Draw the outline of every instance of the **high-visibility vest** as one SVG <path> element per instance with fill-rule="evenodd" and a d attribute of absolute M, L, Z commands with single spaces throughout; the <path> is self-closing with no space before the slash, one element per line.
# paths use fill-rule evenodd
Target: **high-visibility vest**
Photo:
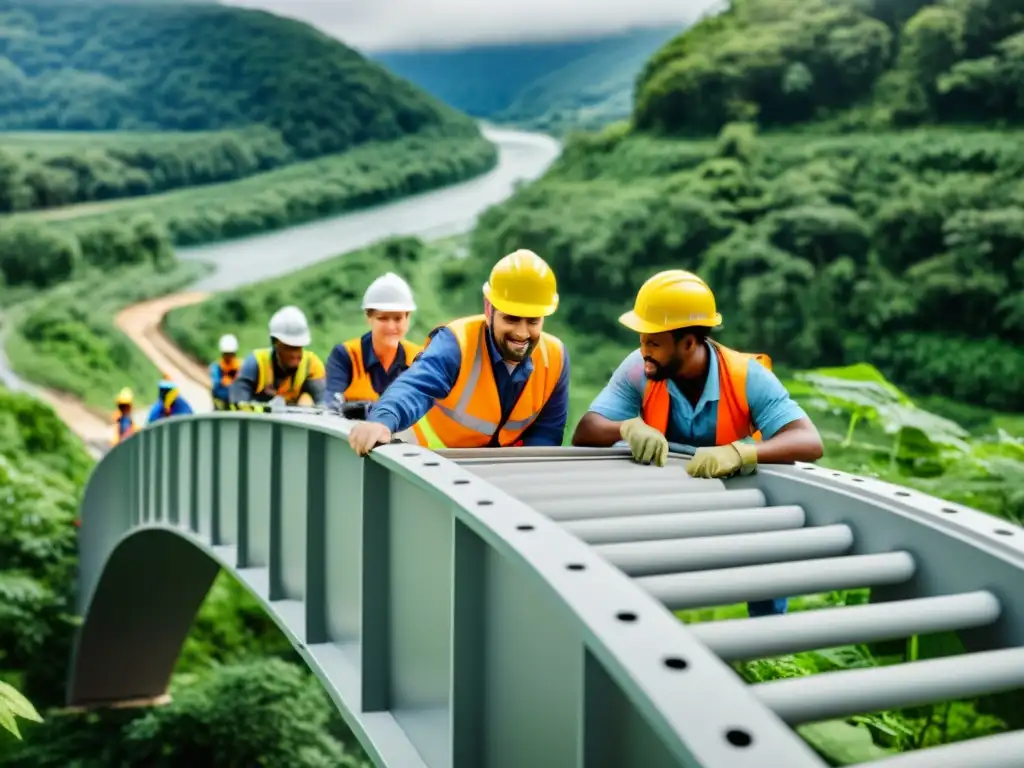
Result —
<path fill-rule="evenodd" d="M 457 339 L 461 352 L 461 366 L 456 382 L 448 396 L 436 403 L 412 430 L 420 444 L 432 448 L 474 448 L 494 445 L 504 447 L 512 446 L 533 423 L 551 397 L 564 367 L 564 348 L 562 342 L 551 334 L 543 333 L 531 356 L 533 369 L 520 396 L 505 423 L 501 424 L 501 405 L 487 339 L 488 325 L 484 314 L 457 320 L 447 325 Z"/>
<path fill-rule="evenodd" d="M 241 365 L 239 360 L 236 356 L 230 365 L 222 358 L 215 363 L 220 374 L 220 385 L 226 388 L 230 387 L 239 373 Z"/>
<path fill-rule="evenodd" d="M 284 399 L 286 404 L 293 405 L 297 403 L 302 392 L 302 387 L 308 378 L 323 378 L 325 374 L 323 365 L 318 356 L 308 350 L 303 350 L 300 362 L 294 374 L 283 380 L 276 388 L 277 395 Z M 258 376 L 255 394 L 261 394 L 267 386 L 274 384 L 274 375 L 272 359 L 272 349 L 266 348 L 254 351 L 254 355 L 258 365 Z"/>
<path fill-rule="evenodd" d="M 720 391 L 719 395 L 715 445 L 726 445 L 750 436 L 759 441 L 763 438 L 753 425 L 746 393 L 747 374 L 749 361 L 755 359 L 771 371 L 772 365 L 770 357 L 764 354 L 738 352 L 709 339 L 716 352 Z M 670 409 L 670 396 L 666 380 L 654 381 L 648 380 L 643 397 L 642 412 L 643 421 L 663 434 L 667 433 Z"/>
<path fill-rule="evenodd" d="M 362 353 L 362 337 L 347 340 L 343 345 L 351 359 L 351 381 L 343 393 L 345 401 L 377 401 L 381 394 L 374 389 L 371 378 L 366 368 Z M 403 339 L 399 342 L 404 353 L 406 369 L 412 362 L 418 353 L 422 351 L 422 346 Z"/>

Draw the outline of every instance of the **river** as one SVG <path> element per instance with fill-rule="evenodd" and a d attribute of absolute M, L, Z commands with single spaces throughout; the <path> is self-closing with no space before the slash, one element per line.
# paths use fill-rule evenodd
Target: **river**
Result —
<path fill-rule="evenodd" d="M 274 232 L 236 240 L 179 250 L 178 258 L 213 263 L 217 270 L 191 287 L 198 291 L 224 291 L 294 271 L 339 254 L 366 246 L 389 236 L 411 235 L 432 239 L 471 231 L 478 216 L 489 207 L 508 198 L 519 183 L 531 181 L 543 174 L 561 151 L 559 141 L 545 135 L 483 126 L 484 135 L 499 147 L 499 162 L 492 171 L 466 182 L 394 201 L 383 205 Z"/>
<path fill-rule="evenodd" d="M 520 183 L 531 181 L 542 175 L 560 153 L 561 145 L 557 140 L 545 135 L 482 125 L 483 134 L 499 147 L 499 162 L 492 171 L 466 182 L 394 201 L 383 205 L 265 234 L 203 246 L 177 250 L 178 258 L 212 263 L 216 270 L 188 289 L 199 291 L 224 291 L 297 270 L 339 254 L 365 246 L 389 236 L 410 235 L 431 239 L 468 232 L 483 211 L 509 197 Z M 20 380 L 11 369 L 2 344 L 3 330 L 0 326 L 0 381 L 9 388 L 37 392 L 36 388 Z"/>

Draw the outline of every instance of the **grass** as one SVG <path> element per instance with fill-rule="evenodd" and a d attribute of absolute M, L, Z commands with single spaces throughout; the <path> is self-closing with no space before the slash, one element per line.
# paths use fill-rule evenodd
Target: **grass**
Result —
<path fill-rule="evenodd" d="M 92 407 L 105 411 L 111 410 L 114 395 L 125 385 L 140 393 L 152 392 L 160 373 L 146 356 L 115 327 L 114 318 L 119 310 L 134 303 L 174 292 L 192 283 L 209 269 L 206 265 L 183 261 L 164 273 L 149 265 L 133 267 L 110 274 L 95 273 L 67 283 L 22 302 L 10 311 L 11 328 L 8 334 L 6 352 L 13 370 L 23 379 L 76 396 Z"/>
<path fill-rule="evenodd" d="M 129 131 L 0 131 L 0 140 L 5 150 L 45 157 L 83 149 L 150 149 L 170 144 L 178 146 L 185 144 L 205 145 L 210 139 L 238 134 L 236 131 L 150 131 L 143 132 Z"/>

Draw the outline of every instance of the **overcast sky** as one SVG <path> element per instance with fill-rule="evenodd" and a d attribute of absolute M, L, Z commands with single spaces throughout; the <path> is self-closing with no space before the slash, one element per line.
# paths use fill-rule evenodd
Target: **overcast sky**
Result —
<path fill-rule="evenodd" d="M 607 32 L 633 26 L 649 26 L 692 21 L 707 9 L 720 4 L 719 0 L 220 0 L 225 4 L 262 9 L 304 20 L 364 51 L 401 48 L 450 47 L 469 43 L 532 39 L 547 39 Z"/>

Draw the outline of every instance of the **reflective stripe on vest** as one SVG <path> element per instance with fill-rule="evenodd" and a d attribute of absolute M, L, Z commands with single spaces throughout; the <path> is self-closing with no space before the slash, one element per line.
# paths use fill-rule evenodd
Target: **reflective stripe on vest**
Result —
<path fill-rule="evenodd" d="M 366 368 L 362 353 L 362 337 L 345 341 L 344 346 L 351 360 L 351 380 L 349 385 L 343 393 L 344 399 L 349 402 L 360 401 L 377 401 L 381 394 L 374 389 L 371 378 Z M 406 369 L 410 365 L 417 354 L 421 351 L 423 347 L 403 339 L 399 342 L 404 351 Z"/>
<path fill-rule="evenodd" d="M 419 437 L 427 447 L 473 448 L 487 446 L 498 429 L 501 418 L 501 406 L 491 358 L 488 349 L 486 318 L 482 314 L 453 321 L 447 326 L 454 334 L 461 349 L 461 367 L 455 384 L 447 397 L 437 402 L 416 427 L 420 433 Z M 508 419 L 498 434 L 498 445 L 511 446 L 535 420 L 550 398 L 562 372 L 564 359 L 562 343 L 554 336 L 542 332 L 540 341 L 531 354 L 533 369 Z"/>
<path fill-rule="evenodd" d="M 307 377 L 312 353 L 308 350 L 303 350 L 302 357 L 294 375 L 286 378 L 276 387 L 277 395 L 283 398 L 287 404 L 294 405 L 298 400 Z M 272 361 L 272 349 L 266 348 L 254 352 L 259 370 L 256 391 L 257 395 L 263 392 L 269 384 L 274 385 L 274 373 Z"/>
<path fill-rule="evenodd" d="M 753 425 L 746 393 L 747 372 L 749 360 L 754 358 L 771 371 L 772 364 L 768 355 L 737 352 L 709 339 L 717 354 L 719 382 L 719 394 L 715 444 L 722 446 L 750 436 L 759 441 L 763 438 Z M 642 416 L 645 423 L 667 435 L 671 402 L 666 381 L 648 381 L 643 395 Z"/>

